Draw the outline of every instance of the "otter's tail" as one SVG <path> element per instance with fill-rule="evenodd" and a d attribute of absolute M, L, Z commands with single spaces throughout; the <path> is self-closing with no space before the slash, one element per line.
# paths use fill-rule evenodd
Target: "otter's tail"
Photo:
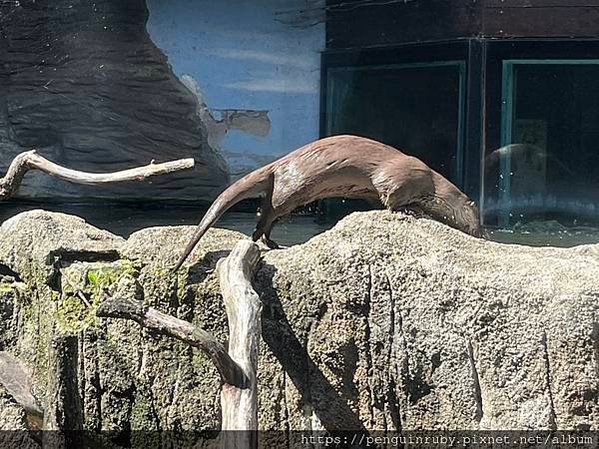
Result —
<path fill-rule="evenodd" d="M 172 271 L 175 272 L 179 269 L 208 229 L 213 226 L 224 213 L 239 202 L 245 199 L 258 197 L 265 194 L 267 190 L 267 184 L 268 174 L 262 171 L 253 172 L 237 181 L 220 194 L 210 207 L 197 227 L 193 236 Z"/>

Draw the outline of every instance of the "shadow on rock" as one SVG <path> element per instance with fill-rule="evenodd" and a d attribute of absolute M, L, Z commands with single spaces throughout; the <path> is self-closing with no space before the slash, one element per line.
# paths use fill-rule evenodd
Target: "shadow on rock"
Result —
<path fill-rule="evenodd" d="M 263 339 L 293 383 L 300 393 L 304 404 L 313 410 L 318 419 L 326 430 L 330 431 L 345 430 L 352 430 L 366 432 L 364 425 L 356 414 L 330 383 L 310 356 L 305 346 L 297 336 L 287 318 L 284 308 L 276 291 L 271 285 L 277 269 L 271 265 L 265 264 L 260 267 L 260 274 L 263 291 L 258 291 L 264 304 L 262 319 Z"/>

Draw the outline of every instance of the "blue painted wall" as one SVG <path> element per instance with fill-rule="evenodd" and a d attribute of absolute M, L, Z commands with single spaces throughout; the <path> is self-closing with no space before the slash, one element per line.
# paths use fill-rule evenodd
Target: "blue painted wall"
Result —
<path fill-rule="evenodd" d="M 147 29 L 153 41 L 167 56 L 176 76 L 191 75 L 200 86 L 204 101 L 210 109 L 233 109 L 268 110 L 272 126 L 267 137 L 258 137 L 236 130 L 229 132 L 220 145 L 234 176 L 240 172 L 263 164 L 318 137 L 320 65 L 320 52 L 324 49 L 325 31 L 323 23 L 305 27 L 292 26 L 283 22 L 294 19 L 294 12 L 306 7 L 306 0 L 148 0 L 149 18 Z"/>

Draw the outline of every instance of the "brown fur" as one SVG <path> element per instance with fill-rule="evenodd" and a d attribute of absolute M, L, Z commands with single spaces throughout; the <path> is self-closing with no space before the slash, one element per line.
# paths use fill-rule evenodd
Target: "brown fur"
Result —
<path fill-rule="evenodd" d="M 262 237 L 270 248 L 277 248 L 276 244 L 270 240 L 270 234 L 274 221 L 299 207 L 320 199 L 335 197 L 360 198 L 381 204 L 391 210 L 402 208 L 412 208 L 474 236 L 481 236 L 478 211 L 474 203 L 453 184 L 419 160 L 383 143 L 357 136 L 342 135 L 319 140 L 302 147 L 267 165 L 250 173 L 227 188 L 213 203 L 201 221 L 194 235 L 174 269 L 178 269 L 207 230 L 230 208 L 237 203 L 248 198 L 262 197 L 261 215 L 252 237 L 254 241 Z"/>

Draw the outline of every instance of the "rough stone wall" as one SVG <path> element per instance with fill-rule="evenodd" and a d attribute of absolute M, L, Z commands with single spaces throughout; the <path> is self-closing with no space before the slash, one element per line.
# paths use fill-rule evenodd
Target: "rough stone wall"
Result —
<path fill-rule="evenodd" d="M 196 170 L 164 176 L 139 189 L 118 186 L 102 189 L 71 185 L 42 175 L 28 175 L 26 184 L 19 194 L 26 197 L 65 196 L 163 198 L 212 199 L 228 182 L 228 172 L 223 158 L 208 145 L 206 128 L 197 114 L 197 100 L 172 72 L 165 56 L 152 42 L 145 28 L 148 15 L 145 0 L 99 0 L 92 2 L 81 0 L 22 0 L 0 2 L 0 30 L 2 47 L 0 55 L 0 173 L 4 171 L 16 153 L 32 147 L 40 148 L 40 152 L 52 160 L 75 169 L 93 171 L 111 171 L 149 163 L 153 159 L 160 162 L 185 157 L 196 158 Z"/>
<path fill-rule="evenodd" d="M 259 361 L 259 420 L 261 429 L 371 429 L 390 430 L 439 429 L 599 429 L 599 245 L 587 245 L 571 249 L 539 248 L 500 244 L 476 239 L 432 221 L 386 212 L 354 213 L 331 230 L 302 245 L 265 253 L 254 282 L 263 302 L 263 341 Z M 191 227 L 149 228 L 135 233 L 126 241 L 69 216 L 37 211 L 16 216 L 0 226 L 0 265 L 3 269 L 0 333 L 2 347 L 30 365 L 38 398 L 44 398 L 47 381 L 47 350 L 49 338 L 57 333 L 70 333 L 79 337 L 79 387 L 86 429 L 112 431 L 111 437 L 118 445 L 148 446 L 135 430 L 154 430 L 163 441 L 188 431 L 219 428 L 219 383 L 215 369 L 202 353 L 168 338 L 154 336 L 129 321 L 96 319 L 93 313 L 105 289 L 133 298 L 198 325 L 226 341 L 227 327 L 214 266 L 243 235 L 229 231 L 211 229 L 177 277 L 167 274 L 191 234 Z"/>
<path fill-rule="evenodd" d="M 599 423 L 598 340 L 599 281 L 595 278 L 599 264 L 599 249 L 596 245 L 572 249 L 534 248 L 477 240 L 428 220 L 417 221 L 382 211 L 350 216 L 331 231 L 287 252 L 272 252 L 264 258 L 272 269 L 259 272 L 258 284 L 268 286 L 262 301 L 279 303 L 301 346 L 307 349 L 307 365 L 311 367 L 315 377 L 307 382 L 313 417 L 328 427 L 341 425 L 348 420 L 337 415 L 346 401 L 366 428 L 387 429 L 595 429 Z M 297 360 L 288 352 L 293 341 L 277 338 L 272 340 L 271 351 L 281 354 L 280 361 Z M 329 406 L 338 391 L 344 391 L 338 408 Z M 307 425 L 310 421 L 297 416 L 298 422 Z M 292 366 L 283 370 L 291 376 Z"/>

